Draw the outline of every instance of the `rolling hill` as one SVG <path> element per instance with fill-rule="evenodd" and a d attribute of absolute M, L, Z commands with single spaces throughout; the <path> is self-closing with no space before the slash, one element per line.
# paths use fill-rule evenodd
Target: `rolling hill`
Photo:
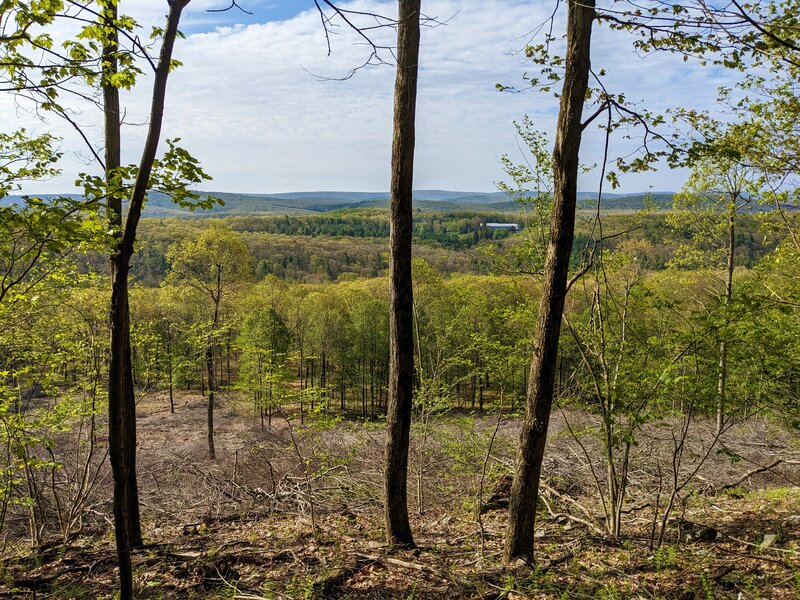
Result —
<path fill-rule="evenodd" d="M 190 218 L 240 216 L 295 216 L 324 213 L 348 208 L 387 207 L 389 203 L 389 192 L 357 192 L 318 191 L 269 194 L 251 194 L 220 192 L 201 192 L 201 196 L 214 196 L 224 203 L 209 210 L 194 211 L 174 205 L 167 195 L 157 192 L 152 192 L 145 208 L 144 216 L 154 218 Z M 518 212 L 519 205 L 502 192 L 470 192 L 439 190 L 417 190 L 414 194 L 415 208 L 436 212 L 467 211 Z M 601 202 L 601 210 L 639 210 L 645 207 L 645 197 L 658 209 L 671 207 L 673 193 L 669 192 L 656 192 L 648 194 L 618 194 L 604 193 Z M 582 192 L 578 194 L 579 209 L 592 210 L 596 205 L 596 193 Z M 0 206 L 22 202 L 23 196 L 8 196 L 0 199 Z"/>

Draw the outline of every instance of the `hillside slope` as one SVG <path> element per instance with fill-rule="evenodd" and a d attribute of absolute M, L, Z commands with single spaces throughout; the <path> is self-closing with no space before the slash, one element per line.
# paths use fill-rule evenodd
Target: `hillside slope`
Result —
<path fill-rule="evenodd" d="M 152 192 L 146 205 L 144 216 L 154 218 L 192 218 L 238 216 L 293 216 L 323 213 L 348 208 L 377 207 L 388 207 L 389 197 L 388 192 L 342 192 L 321 191 L 272 194 L 249 194 L 222 192 L 200 192 L 202 197 L 214 196 L 223 202 L 210 210 L 194 211 L 174 205 L 166 194 Z M 469 192 L 438 190 L 419 190 L 414 193 L 415 208 L 433 212 L 470 211 L 515 212 L 520 211 L 519 205 L 502 192 Z M 658 192 L 649 194 L 602 194 L 602 210 L 640 210 L 650 203 L 656 208 L 663 209 L 671 206 L 673 193 L 669 192 Z M 579 209 L 594 209 L 596 205 L 596 193 L 582 192 L 578 194 Z M 0 207 L 23 202 L 23 196 L 8 196 L 0 199 Z M 56 194 L 43 196 L 53 198 Z M 73 198 L 78 198 L 73 194 L 67 194 Z"/>

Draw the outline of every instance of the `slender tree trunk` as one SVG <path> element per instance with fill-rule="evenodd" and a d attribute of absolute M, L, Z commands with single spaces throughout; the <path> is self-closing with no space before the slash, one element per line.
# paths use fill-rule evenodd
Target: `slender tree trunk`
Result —
<path fill-rule="evenodd" d="M 119 168 L 121 164 L 121 127 L 119 90 L 110 80 L 118 71 L 117 55 L 118 49 L 118 38 L 115 23 L 117 16 L 117 7 L 115 3 L 109 3 L 103 10 L 104 27 L 108 28 L 102 53 L 104 128 L 105 156 L 105 175 L 107 199 L 107 209 L 109 224 L 121 236 L 122 216 L 122 201 Z"/>
<path fill-rule="evenodd" d="M 210 343 L 206 349 L 205 356 L 206 367 L 208 382 L 207 421 L 207 439 L 209 456 L 212 460 L 216 458 L 214 442 L 214 414 L 215 392 L 215 381 L 214 366 L 213 347 Z"/>
<path fill-rule="evenodd" d="M 414 375 L 413 296 L 411 264 L 412 220 L 412 199 L 415 137 L 415 117 L 420 31 L 420 0 L 400 0 L 397 37 L 397 66 L 394 99 L 394 128 L 391 165 L 390 266 L 390 358 L 384 488 L 386 536 L 390 545 L 415 546 L 408 517 L 407 492 L 408 459 Z"/>
<path fill-rule="evenodd" d="M 340 397 L 341 411 L 346 412 L 345 376 L 344 367 L 345 366 L 341 365 L 340 370 Z"/>
<path fill-rule="evenodd" d="M 229 328 L 227 332 L 226 347 L 226 371 L 227 369 L 226 378 L 227 386 L 231 386 L 231 329 Z"/>
<path fill-rule="evenodd" d="M 301 391 L 305 389 L 306 385 L 303 375 L 304 375 L 304 351 L 302 341 L 299 347 L 300 352 L 299 359 L 299 366 L 298 371 L 300 382 L 300 387 Z M 312 401 L 312 411 L 313 409 L 313 399 Z"/>
<path fill-rule="evenodd" d="M 362 358 L 360 367 L 361 373 L 361 394 L 362 414 L 362 418 L 367 418 L 366 389 L 366 359 Z"/>
<path fill-rule="evenodd" d="M 373 359 L 370 362 L 370 416 L 371 420 L 375 420 L 375 388 L 374 384 L 375 372 L 375 364 Z"/>
<path fill-rule="evenodd" d="M 567 47 L 564 81 L 553 158 L 554 190 L 550 235 L 544 271 L 544 283 L 537 324 L 526 404 L 526 411 L 521 430 L 509 510 L 509 520 L 505 548 L 505 559 L 509 561 L 515 558 L 533 559 L 535 516 L 540 476 L 552 403 L 560 332 L 574 231 L 579 156 L 582 128 L 581 119 L 587 90 L 590 67 L 590 45 L 592 24 L 595 17 L 594 0 L 568 0 Z"/>
<path fill-rule="evenodd" d="M 136 432 L 135 399 L 130 341 L 130 316 L 128 302 L 128 259 L 121 253 L 115 253 L 109 261 L 112 279 L 111 332 L 111 351 L 109 371 L 109 437 L 111 461 L 114 483 L 114 503 L 115 535 L 120 566 L 120 584 L 122 598 L 131 597 L 133 585 L 130 549 L 142 546 L 142 540 L 136 472 Z M 102 25 L 105 30 L 102 58 L 102 81 L 105 147 L 104 164 L 109 225 L 114 229 L 118 245 L 122 239 L 122 196 L 119 169 L 121 162 L 121 129 L 119 90 L 111 81 L 118 71 L 117 5 L 112 3 L 104 7 L 102 14 Z"/>
<path fill-rule="evenodd" d="M 138 355 L 137 348 L 134 344 L 131 351 L 131 361 L 132 379 L 134 387 L 139 385 L 138 368 Z M 73 370 L 73 384 L 75 375 Z"/>
<path fill-rule="evenodd" d="M 174 414 L 174 380 L 173 355 L 172 357 L 173 349 L 173 345 L 171 336 L 168 341 L 167 354 L 168 366 L 169 390 L 170 410 L 171 414 Z"/>
<path fill-rule="evenodd" d="M 473 371 L 471 378 L 471 407 L 474 412 L 476 399 L 477 389 L 477 374 Z"/>
<path fill-rule="evenodd" d="M 214 314 L 211 335 L 206 351 L 205 356 L 208 384 L 207 425 L 207 435 L 209 456 L 212 460 L 216 459 L 214 440 L 214 414 L 215 402 L 216 380 L 214 366 L 214 353 L 215 337 L 219 321 L 219 294 L 221 275 L 218 268 L 217 277 L 217 295 L 214 301 Z"/>
<path fill-rule="evenodd" d="M 718 435 L 723 431 L 725 419 L 726 406 L 727 360 L 727 341 L 724 335 L 720 339 L 719 348 L 718 381 L 716 415 L 716 430 Z M 728 242 L 727 263 L 725 285 L 724 314 L 727 320 L 732 297 L 735 251 L 735 220 L 734 207 L 728 215 Z M 733 204 L 735 205 L 735 198 Z"/>
<path fill-rule="evenodd" d="M 113 496 L 114 528 L 120 575 L 120 600 L 131 600 L 133 596 L 133 581 L 131 561 L 131 549 L 142 545 L 136 472 L 136 433 L 135 398 L 133 386 L 130 338 L 130 314 L 128 300 L 128 274 L 139 220 L 160 138 L 166 89 L 173 49 L 181 13 L 190 0 L 172 0 L 154 81 L 149 128 L 132 193 L 125 224 L 112 255 L 112 292 L 110 318 L 111 338 L 108 399 L 109 403 L 109 455 L 114 485 Z"/>

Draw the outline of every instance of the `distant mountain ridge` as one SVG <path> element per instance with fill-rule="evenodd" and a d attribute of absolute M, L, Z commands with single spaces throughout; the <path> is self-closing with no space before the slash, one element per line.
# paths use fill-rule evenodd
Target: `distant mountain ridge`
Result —
<path fill-rule="evenodd" d="M 167 195 L 157 192 L 151 193 L 143 214 L 144 217 L 159 218 L 175 217 L 180 218 L 191 218 L 237 216 L 297 216 L 330 212 L 336 210 L 389 206 L 389 192 L 314 191 L 267 194 L 256 194 L 221 192 L 200 192 L 201 196 L 213 196 L 222 200 L 225 204 L 209 210 L 194 211 L 174 205 Z M 432 211 L 472 211 L 515 212 L 520 210 L 519 205 L 503 192 L 481 192 L 434 190 L 414 190 L 415 208 Z M 645 197 L 654 207 L 662 209 L 671 207 L 673 192 L 652 192 L 647 194 L 625 194 L 603 193 L 600 210 L 639 210 L 645 207 Z M 593 192 L 578 192 L 579 209 L 587 210 L 596 208 L 597 194 Z M 0 206 L 22 201 L 23 196 L 8 196 L 0 200 Z M 39 197 L 52 198 L 57 194 L 46 194 Z M 74 198 L 76 194 L 67 194 Z"/>

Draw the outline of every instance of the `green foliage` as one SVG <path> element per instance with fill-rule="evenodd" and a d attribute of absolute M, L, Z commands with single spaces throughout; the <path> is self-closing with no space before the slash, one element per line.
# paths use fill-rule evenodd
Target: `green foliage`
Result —
<path fill-rule="evenodd" d="M 91 454 L 98 431 L 93 419 L 105 408 L 101 393 L 103 358 L 107 350 L 107 325 L 104 317 L 108 296 L 86 288 L 94 284 L 72 273 L 70 289 L 47 280 L 38 283 L 37 292 L 46 293 L 49 301 L 45 302 L 35 296 L 22 296 L 13 304 L 0 305 L 0 465 L 0 530 L 4 527 L 6 516 L 18 506 L 28 512 L 31 540 L 38 540 L 41 533 L 53 524 L 42 520 L 41 506 L 52 502 L 52 488 L 41 487 L 41 479 L 47 477 L 54 485 L 66 482 L 75 474 L 61 475 L 65 462 L 74 463 L 75 456 L 64 456 L 67 449 L 56 445 L 55 439 L 81 425 L 87 429 L 79 437 L 81 445 L 77 455 L 80 460 L 95 461 Z M 59 524 L 62 536 L 72 532 L 75 514 L 68 507 L 77 507 L 85 494 L 93 490 L 94 484 L 89 480 L 82 491 L 64 484 Z"/>
<path fill-rule="evenodd" d="M 31 138 L 24 129 L 9 135 L 0 133 L 0 303 L 19 301 L 45 279 L 56 280 L 67 257 L 77 251 L 102 247 L 104 240 L 102 223 L 97 214 L 97 206 L 95 202 L 67 197 L 44 199 L 33 197 L 26 197 L 18 201 L 8 201 L 5 197 L 11 192 L 19 189 L 23 181 L 47 178 L 59 174 L 55 164 L 61 155 L 55 148 L 56 139 L 47 134 Z"/>
<path fill-rule="evenodd" d="M 190 187 L 210 179 L 198 162 L 188 151 L 177 145 L 180 139 L 166 140 L 168 148 L 162 157 L 154 161 L 147 190 L 167 195 L 174 204 L 192 210 L 199 209 L 208 209 L 223 202 L 220 199 L 194 191 Z M 85 197 L 99 204 L 106 200 L 111 194 L 127 198 L 131 195 L 138 171 L 138 165 L 132 164 L 118 168 L 116 172 L 108 175 L 118 185 L 117 189 L 109 191 L 106 181 L 106 174 L 96 175 L 81 173 L 75 184 L 83 189 Z"/>
<path fill-rule="evenodd" d="M 168 281 L 187 284 L 209 295 L 215 303 L 220 302 L 224 294 L 241 284 L 253 279 L 253 265 L 249 250 L 239 235 L 224 227 L 215 227 L 201 232 L 195 240 L 188 240 L 170 246 L 166 256 L 171 268 Z"/>
<path fill-rule="evenodd" d="M 549 232 L 553 185 L 548 139 L 544 132 L 536 130 L 531 119 L 526 115 L 521 123 L 515 123 L 518 136 L 525 146 L 524 163 L 520 164 L 514 163 L 508 155 L 503 155 L 500 160 L 504 170 L 512 182 L 508 183 L 502 181 L 497 183 L 499 189 L 519 204 L 525 216 L 526 235 L 521 242 L 512 246 L 509 258 L 513 263 L 512 269 L 534 272 L 540 271 L 543 267 Z"/>
<path fill-rule="evenodd" d="M 673 569 L 678 566 L 678 548 L 673 545 L 662 545 L 654 550 L 653 556 L 654 568 L 658 571 Z"/>
<path fill-rule="evenodd" d="M 255 396 L 259 408 L 278 407 L 284 404 L 295 395 L 288 386 L 289 375 L 285 365 L 291 338 L 289 329 L 274 306 L 259 304 L 250 309 L 244 316 L 241 322 L 237 345 L 242 354 L 238 385 Z"/>
<path fill-rule="evenodd" d="M 674 265 L 692 268 L 709 267 L 721 268 L 726 264 L 729 253 L 735 252 L 735 246 L 731 248 L 730 229 L 736 226 L 742 214 L 748 212 L 757 201 L 759 194 L 765 183 L 764 179 L 748 164 L 746 155 L 748 140 L 737 127 L 732 127 L 722 134 L 718 134 L 713 144 L 707 146 L 703 156 L 699 158 L 682 192 L 674 197 L 675 210 L 668 215 L 668 223 L 688 236 L 688 240 L 677 247 Z"/>
<path fill-rule="evenodd" d="M 11 134 L 0 133 L 0 200 L 13 191 L 21 189 L 21 182 L 42 179 L 55 176 L 59 172 L 55 165 L 62 154 L 55 149 L 56 140 L 48 134 L 32 137 L 23 129 Z"/>
<path fill-rule="evenodd" d="M 124 90 L 131 90 L 142 71 L 137 64 L 153 47 L 138 34 L 139 25 L 132 17 L 124 15 L 111 16 L 116 10 L 117 0 L 100 0 L 82 5 L 52 0 L 31 3 L 13 0 L 4 3 L 5 23 L 13 23 L 15 29 L 5 32 L 1 48 L 0 77 L 6 87 L 26 93 L 37 100 L 41 109 L 63 115 L 67 111 L 60 103 L 60 97 L 65 91 L 75 93 L 80 86 L 69 87 L 74 80 L 91 87 L 109 84 Z M 57 45 L 46 27 L 71 26 L 79 25 L 78 33 Z M 108 69 L 110 59 L 116 63 L 116 69 Z M 110 49 L 109 54 L 104 54 L 104 49 Z"/>
<path fill-rule="evenodd" d="M 23 205 L 13 204 L 0 207 L 0 303 L 19 300 L 29 293 L 45 279 L 55 282 L 70 257 L 77 251 L 103 248 L 105 240 L 102 221 L 98 216 L 95 203 L 65 198 L 45 200 L 37 198 L 26 198 Z"/>

